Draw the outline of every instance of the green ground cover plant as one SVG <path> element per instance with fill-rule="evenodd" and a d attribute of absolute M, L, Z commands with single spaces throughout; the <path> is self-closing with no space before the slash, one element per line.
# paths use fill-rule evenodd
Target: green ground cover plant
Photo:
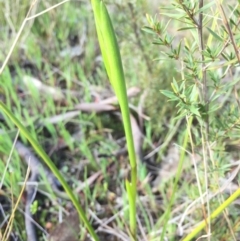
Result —
<path fill-rule="evenodd" d="M 36 240 L 90 240 L 89 234 L 94 240 L 196 240 L 203 238 L 210 240 L 239 240 L 239 217 L 237 209 L 239 193 L 239 97 L 239 1 L 228 2 L 218 1 L 123 2 L 92 0 L 91 2 L 65 1 L 57 3 L 53 1 L 14 2 L 10 1 L 0 2 L 2 13 L 0 20 L 2 28 L 0 62 L 2 66 L 0 72 L 1 110 L 0 121 L 0 173 L 2 177 L 0 185 L 0 228 L 0 239 L 35 240 L 29 237 L 29 229 L 35 232 L 26 219 L 27 212 L 33 217 L 37 225 Z M 48 170 L 43 166 L 33 181 L 39 184 L 31 198 L 32 203 L 28 209 L 28 196 L 34 171 L 29 159 L 23 164 L 24 155 L 19 147 L 23 146 L 31 155 L 38 154 L 58 179 L 50 179 Z M 68 213 L 73 207 L 69 207 L 69 199 L 78 212 L 71 214 L 70 219 L 61 225 L 57 224 L 57 219 L 61 219 L 62 212 Z M 140 88 L 140 96 L 127 99 L 129 88 L 133 86 Z M 75 235 L 62 239 L 69 230 L 67 223 L 76 228 Z M 57 189 L 50 180 L 59 181 Z M 49 228 L 47 224 L 56 226 L 55 232 Z M 118 101 L 111 101 L 115 93 Z M 99 111 L 103 105 L 106 109 Z M 51 233 L 47 236 L 45 230 Z"/>

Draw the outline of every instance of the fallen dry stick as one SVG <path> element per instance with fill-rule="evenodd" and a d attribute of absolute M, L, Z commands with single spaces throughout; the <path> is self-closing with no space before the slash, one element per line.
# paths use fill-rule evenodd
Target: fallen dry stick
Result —
<path fill-rule="evenodd" d="M 30 209 L 36 193 L 36 186 L 31 183 L 36 183 L 40 173 L 40 170 L 43 170 L 49 183 L 52 187 L 55 192 L 60 192 L 57 187 L 56 182 L 57 184 L 57 180 L 48 169 L 44 168 L 40 161 L 31 151 L 31 150 L 21 143 L 22 142 L 17 141 L 15 147 L 19 155 L 31 169 L 31 175 L 28 181 L 26 188 L 27 195 L 25 209 L 25 223 L 27 236 L 27 240 L 30 241 L 36 241 L 38 240 L 36 234 L 35 226 L 32 220 L 32 215 Z"/>
<path fill-rule="evenodd" d="M 113 105 L 115 105 L 119 102 L 118 101 L 116 96 L 113 96 L 106 99 L 102 100 L 98 102 L 86 103 L 81 103 L 75 106 L 74 109 L 83 111 L 88 112 L 99 112 L 116 110 L 117 108 Z M 127 94 L 128 98 L 129 98 L 136 96 L 139 92 L 140 94 L 140 89 L 136 87 L 133 87 L 127 90 Z"/>

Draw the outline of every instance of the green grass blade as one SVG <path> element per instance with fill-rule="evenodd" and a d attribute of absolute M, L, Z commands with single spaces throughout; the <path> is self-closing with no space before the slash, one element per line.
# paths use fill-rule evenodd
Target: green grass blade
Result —
<path fill-rule="evenodd" d="M 129 199 L 130 211 L 130 227 L 132 238 L 136 240 L 136 195 L 137 173 L 137 166 L 135 153 L 131 127 L 129 110 L 124 75 L 120 53 L 115 34 L 110 17 L 106 8 L 102 0 L 91 0 L 92 5 L 93 9 L 97 33 L 100 46 L 106 70 L 112 86 L 118 99 L 122 114 L 123 121 L 127 144 L 131 169 L 131 183 L 128 183 L 127 188 L 128 195 Z"/>
<path fill-rule="evenodd" d="M 73 203 L 78 212 L 80 219 L 83 221 L 92 237 L 93 237 L 95 241 L 99 240 L 97 236 L 87 218 L 84 212 L 84 211 L 80 205 L 79 202 L 75 196 L 65 180 L 54 164 L 39 144 L 31 135 L 28 131 L 17 119 L 7 108 L 1 101 L 0 103 L 0 110 L 7 116 L 8 116 L 11 121 L 18 127 L 20 131 L 28 141 L 29 141 L 36 152 L 43 160 L 57 178 L 63 187 L 67 194 L 70 199 Z"/>

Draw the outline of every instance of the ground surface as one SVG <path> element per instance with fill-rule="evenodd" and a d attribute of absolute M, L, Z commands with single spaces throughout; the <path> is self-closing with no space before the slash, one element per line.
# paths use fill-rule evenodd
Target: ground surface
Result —
<path fill-rule="evenodd" d="M 5 68 L 0 76 L 0 99 L 28 129 L 50 157 L 78 196 L 101 240 L 129 240 L 128 229 L 128 205 L 124 181 L 128 177 L 129 168 L 123 128 L 118 106 L 104 69 L 98 44 L 90 3 L 81 1 L 72 1 L 63 4 L 34 19 L 27 22 Z M 127 83 L 136 151 L 139 160 L 138 205 L 138 240 L 159 240 L 164 222 L 163 215 L 169 204 L 174 188 L 174 181 L 184 140 L 186 121 L 182 119 L 174 119 L 177 113 L 176 105 L 161 94 L 159 89 L 169 89 L 173 76 L 179 77 L 174 68 L 180 67 L 172 61 L 154 61 L 160 54 L 159 47 L 152 44 L 152 38 L 140 29 L 147 24 L 145 13 L 152 15 L 158 12 L 158 1 L 140 1 L 134 2 L 110 1 L 108 5 L 120 46 Z M 26 191 L 20 197 L 21 190 L 28 171 L 29 156 L 36 161 L 31 168 L 32 172 L 36 168 L 39 183 L 37 189 L 33 190 L 34 203 L 27 209 L 37 225 L 36 232 L 37 240 L 43 241 L 50 232 L 51 240 L 66 241 L 74 241 L 80 230 L 80 240 L 90 240 L 75 214 L 72 206 L 61 187 L 34 152 L 21 134 L 6 116 L 0 114 L 0 177 L 2 177 L 0 189 L 0 241 L 4 236 L 7 226 L 11 223 L 10 240 L 27 240 L 27 228 L 32 229 L 26 221 L 24 216 L 29 197 Z M 198 164 L 198 172 L 201 185 L 205 185 L 205 181 L 201 141 L 197 139 L 201 134 L 196 125 L 192 129 L 196 149 L 193 154 L 189 143 L 186 151 L 183 171 L 175 196 L 167 229 L 166 240 L 179 240 L 191 231 L 194 226 L 204 218 L 203 206 L 208 205 L 212 211 L 239 186 L 238 126 L 234 129 L 235 137 L 222 140 L 211 148 L 213 158 L 218 164 L 216 169 L 209 163 L 208 175 L 209 202 L 204 199 L 204 192 L 201 200 L 193 165 L 193 158 Z M 24 19 L 29 5 L 28 1 L 0 1 L 0 65 L 4 63 Z M 212 223 L 212 240 L 239 240 L 239 201 L 235 201 L 221 216 Z M 41 1 L 32 8 L 31 16 L 54 5 L 56 1 Z M 231 89 L 223 101 L 229 105 L 236 103 L 233 97 L 235 89 Z M 19 203 L 12 223 L 9 217 L 19 197 Z M 17 135 L 19 140 L 14 148 L 13 142 Z M 216 115 L 220 117 L 225 110 L 221 109 Z M 74 229 L 74 235 L 68 236 L 70 229 Z M 58 224 L 61 219 L 65 220 L 62 225 Z M 204 230 L 199 236 L 205 234 Z"/>

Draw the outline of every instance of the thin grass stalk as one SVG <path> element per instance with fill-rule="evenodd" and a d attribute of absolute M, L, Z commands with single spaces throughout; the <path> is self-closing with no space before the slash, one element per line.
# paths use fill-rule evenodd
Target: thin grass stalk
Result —
<path fill-rule="evenodd" d="M 170 217 L 172 205 L 174 204 L 175 198 L 175 194 L 177 190 L 178 183 L 181 176 L 182 171 L 185 158 L 186 149 L 188 144 L 189 138 L 189 134 L 188 130 L 191 129 L 193 117 L 191 116 L 189 119 L 187 128 L 185 132 L 183 143 L 183 146 L 181 150 L 179 163 L 178 166 L 176 175 L 174 183 L 173 191 L 167 209 L 163 215 L 162 220 L 164 221 L 163 230 L 161 234 L 160 241 L 162 241 L 165 239 L 165 235 Z"/>
<path fill-rule="evenodd" d="M 126 181 L 126 187 L 128 195 L 130 208 L 129 212 L 130 218 L 130 226 L 131 238 L 136 241 L 136 205 L 137 165 L 132 134 L 132 131 L 130 119 L 130 114 L 128 105 L 128 101 L 126 91 L 126 87 L 123 68 L 122 65 L 121 57 L 115 33 L 112 24 L 111 20 L 106 7 L 102 0 L 91 0 L 92 7 L 93 9 L 96 27 L 99 42 L 106 70 L 111 84 L 118 99 L 122 115 L 123 122 L 126 138 L 131 169 L 131 182 Z"/>
<path fill-rule="evenodd" d="M 182 241 L 189 241 L 193 239 L 200 231 L 204 229 L 209 222 L 215 218 L 224 211 L 225 207 L 226 208 L 235 200 L 240 196 L 240 188 L 239 188 L 215 210 L 212 213 L 207 219 L 207 222 L 204 220 L 198 224 L 198 226 L 194 228 L 192 232 L 185 237 Z"/>
<path fill-rule="evenodd" d="M 11 121 L 18 127 L 20 131 L 30 143 L 36 152 L 43 160 L 57 178 L 63 187 L 69 198 L 73 203 L 77 211 L 78 211 L 79 217 L 83 222 L 86 226 L 90 234 L 93 238 L 95 241 L 99 241 L 99 239 L 90 223 L 87 218 L 84 211 L 80 205 L 79 201 L 77 199 L 71 189 L 68 185 L 64 178 L 58 170 L 54 164 L 39 144 L 31 135 L 28 131 L 17 119 L 7 108 L 1 101 L 0 104 L 0 110 L 7 116 L 8 116 Z"/>
<path fill-rule="evenodd" d="M 12 199 L 11 197 L 12 202 L 12 205 L 13 207 L 11 215 L 8 221 L 8 223 L 4 234 L 1 240 L 6 241 L 4 240 L 8 240 L 12 230 L 14 217 L 15 217 L 15 214 L 20 202 L 24 192 L 28 177 L 29 177 L 30 173 L 30 169 L 28 168 L 26 173 L 25 180 L 24 180 L 22 188 L 18 197 L 15 205 L 14 206 L 13 199 L 14 201 L 13 195 L 13 191 L 11 190 Z M 12 189 L 12 184 L 11 187 Z M 12 179 L 11 180 L 12 182 Z"/>

